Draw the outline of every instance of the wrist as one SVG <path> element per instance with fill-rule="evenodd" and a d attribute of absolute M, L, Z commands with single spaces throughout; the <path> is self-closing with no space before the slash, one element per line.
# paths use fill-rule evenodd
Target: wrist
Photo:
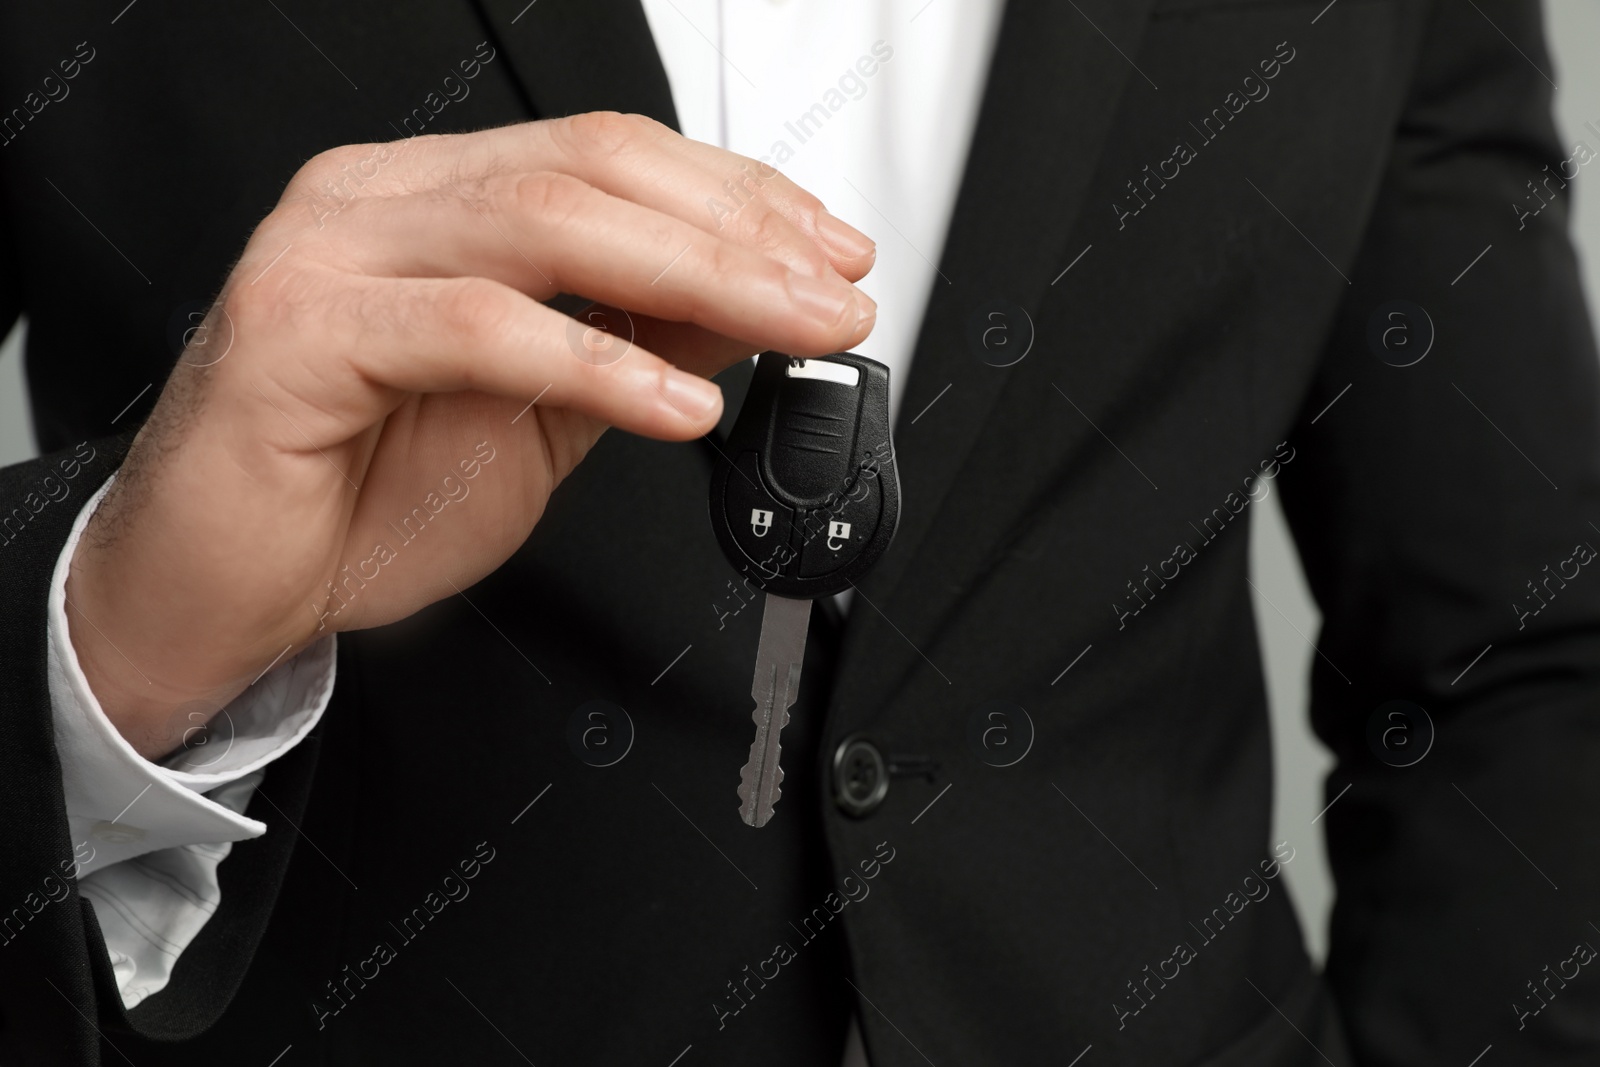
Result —
<path fill-rule="evenodd" d="M 244 640 L 244 612 L 226 602 L 213 582 L 181 566 L 173 552 L 151 550 L 177 541 L 157 535 L 153 547 L 148 534 L 116 519 L 114 491 L 89 518 L 82 537 L 72 548 L 65 581 L 64 612 L 68 645 L 91 695 L 113 727 L 144 759 L 159 760 L 182 746 L 189 734 L 242 692 L 279 652 L 287 660 L 286 641 L 276 641 L 274 653 L 260 654 L 255 641 Z M 193 553 L 177 548 L 176 555 L 192 559 Z"/>
<path fill-rule="evenodd" d="M 106 595 L 91 576 L 96 568 L 80 569 L 76 557 L 68 581 L 64 606 L 69 647 L 91 695 L 115 730 L 145 759 L 158 761 L 184 745 L 186 731 L 205 722 L 239 693 L 251 679 L 211 682 L 199 674 L 192 675 L 152 648 L 149 638 L 162 635 L 162 623 L 149 615 L 125 621 L 116 594 Z"/>

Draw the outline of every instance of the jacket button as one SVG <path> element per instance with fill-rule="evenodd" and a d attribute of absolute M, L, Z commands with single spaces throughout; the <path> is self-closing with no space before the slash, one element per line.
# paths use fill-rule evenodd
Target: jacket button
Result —
<path fill-rule="evenodd" d="M 862 735 L 852 735 L 841 742 L 835 750 L 832 769 L 834 798 L 837 807 L 850 816 L 859 818 L 868 815 L 881 805 L 890 786 L 887 763 L 880 749 Z"/>

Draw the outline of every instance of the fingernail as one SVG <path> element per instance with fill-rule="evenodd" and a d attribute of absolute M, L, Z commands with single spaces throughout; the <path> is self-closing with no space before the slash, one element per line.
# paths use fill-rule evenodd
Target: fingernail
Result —
<path fill-rule="evenodd" d="M 662 391 L 673 408 L 692 421 L 700 422 L 717 410 L 721 402 L 720 388 L 708 380 L 674 369 L 665 374 L 662 384 Z"/>
<path fill-rule="evenodd" d="M 864 234 L 824 210 L 818 214 L 816 224 L 819 235 L 831 246 L 842 255 L 853 258 L 870 255 L 875 252 L 875 243 Z"/>
<path fill-rule="evenodd" d="M 875 321 L 877 308 L 876 302 L 858 289 L 857 293 L 858 309 L 858 317 L 855 329 L 859 332 L 870 330 Z"/>
<path fill-rule="evenodd" d="M 829 326 L 838 324 L 855 303 L 854 288 L 839 281 L 831 282 L 804 276 L 790 271 L 787 282 L 790 296 L 793 303 L 809 315 Z"/>

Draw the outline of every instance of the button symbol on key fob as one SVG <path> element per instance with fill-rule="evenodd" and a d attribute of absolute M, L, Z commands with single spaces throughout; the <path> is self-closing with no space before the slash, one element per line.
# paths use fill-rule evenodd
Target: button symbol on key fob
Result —
<path fill-rule="evenodd" d="M 752 689 L 756 733 L 738 790 L 741 820 L 754 828 L 766 825 L 781 794 L 780 733 L 797 698 L 812 600 L 853 588 L 889 547 L 898 523 L 899 489 L 889 432 L 887 367 L 849 352 L 804 360 L 769 351 L 760 356 L 748 393 L 711 482 L 710 515 L 715 534 L 729 562 L 766 595 Z"/>

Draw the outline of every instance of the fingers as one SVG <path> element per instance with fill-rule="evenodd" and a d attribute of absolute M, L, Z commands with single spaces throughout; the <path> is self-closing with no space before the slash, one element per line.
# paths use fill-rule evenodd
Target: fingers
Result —
<path fill-rule="evenodd" d="M 563 291 L 660 319 L 693 323 L 722 336 L 799 355 L 819 355 L 852 347 L 870 332 L 877 309 L 871 299 L 830 270 L 819 276 L 792 270 L 762 252 L 653 209 L 608 194 L 570 175 L 548 172 L 499 176 L 483 186 L 481 199 L 429 192 L 361 201 L 336 222 L 352 234 L 339 250 L 359 272 L 406 277 L 488 277 L 543 300 Z"/>
<path fill-rule="evenodd" d="M 630 317 L 635 342 L 681 369 L 702 377 L 711 377 L 737 362 L 754 356 L 764 349 L 745 342 L 725 337 L 695 325 L 635 315 Z M 618 312 L 610 309 L 600 309 L 603 321 L 617 321 Z"/>
<path fill-rule="evenodd" d="M 327 333 L 343 339 L 345 361 L 369 383 L 412 393 L 450 392 L 469 389 L 538 401 L 541 406 L 568 408 L 628 431 L 660 439 L 683 440 L 702 435 L 715 425 L 722 409 L 721 391 L 712 383 L 679 369 L 636 344 L 618 346 L 614 362 L 600 364 L 578 357 L 575 339 L 582 325 L 502 284 L 482 278 L 441 279 L 367 280 L 355 283 L 367 290 L 350 304 L 366 308 L 362 321 L 337 323 Z"/>
<path fill-rule="evenodd" d="M 853 347 L 871 331 L 877 308 L 846 280 L 863 276 L 874 261 L 871 241 L 827 213 L 820 201 L 771 168 L 712 146 L 691 142 L 649 118 L 603 113 L 512 126 L 471 134 L 420 137 L 388 145 L 347 146 L 318 156 L 293 180 L 287 200 L 329 197 L 315 191 L 330 184 L 340 192 L 295 250 L 313 274 L 332 264 L 339 272 L 302 289 L 301 307 L 320 319 L 358 322 L 355 364 L 377 384 L 410 391 L 480 388 L 508 396 L 533 396 L 654 437 L 692 436 L 714 421 L 718 402 L 658 357 L 657 351 L 706 376 L 762 348 L 814 356 Z M 634 312 L 640 335 L 625 358 L 605 367 L 578 357 L 572 321 L 535 303 L 567 292 Z M 277 222 L 304 230 L 307 222 L 288 211 Z"/>
<path fill-rule="evenodd" d="M 538 130 L 562 155 L 564 170 L 609 193 L 651 207 L 761 251 L 800 271 L 796 258 L 809 265 L 825 264 L 854 281 L 871 268 L 876 249 L 868 237 L 827 213 L 818 199 L 781 175 L 775 168 L 711 145 L 693 141 L 644 116 L 594 113 L 542 124 Z"/>
<path fill-rule="evenodd" d="M 722 177 L 719 204 L 731 210 L 731 216 L 708 207 L 708 214 L 717 214 L 717 231 L 731 230 L 734 239 L 743 239 L 760 228 L 765 212 L 777 213 L 829 255 L 835 270 L 852 282 L 861 280 L 876 261 L 875 243 L 863 233 L 827 211 L 819 199 L 768 164 L 737 155 L 711 145 L 679 137 L 679 149 Z M 752 214 L 746 205 L 758 207 Z"/>
<path fill-rule="evenodd" d="M 644 116 L 597 112 L 458 135 L 425 136 L 391 144 L 343 146 L 314 157 L 291 182 L 290 196 L 312 204 L 329 199 L 324 189 L 333 188 L 358 200 L 430 188 L 476 197 L 480 186 L 498 177 L 554 170 L 576 176 L 602 191 L 656 210 L 765 253 L 794 270 L 818 276 L 830 270 L 856 281 L 870 269 L 875 253 L 870 239 L 828 214 L 817 199 L 765 164 L 688 139 Z M 317 215 L 318 227 L 338 214 L 324 207 Z"/>

